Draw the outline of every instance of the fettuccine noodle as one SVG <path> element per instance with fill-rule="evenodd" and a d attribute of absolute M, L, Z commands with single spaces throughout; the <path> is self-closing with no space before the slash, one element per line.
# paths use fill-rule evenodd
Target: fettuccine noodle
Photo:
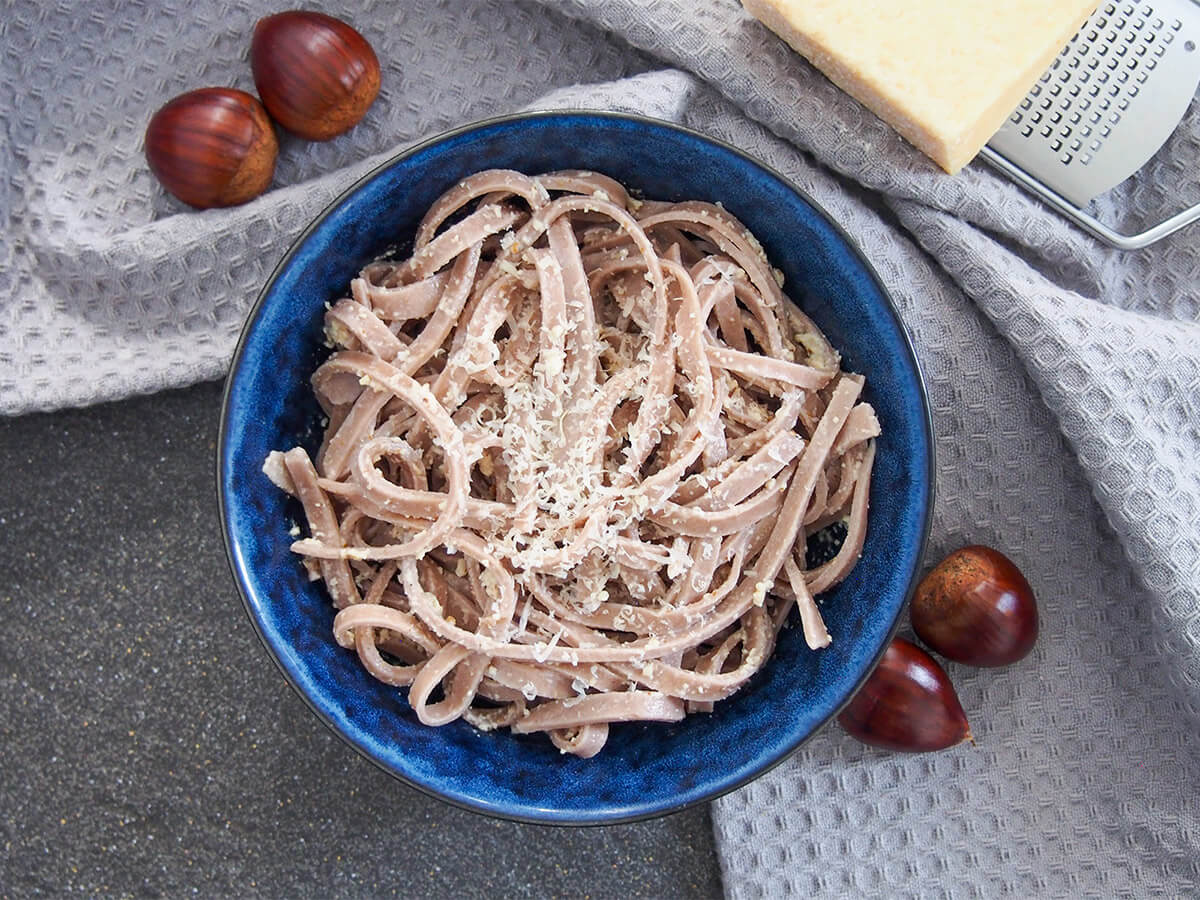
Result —
<path fill-rule="evenodd" d="M 325 333 L 334 351 L 311 380 L 329 423 L 315 460 L 301 448 L 270 454 L 263 471 L 302 503 L 309 533 L 291 546 L 327 588 L 337 611 L 333 634 L 377 680 L 408 688 L 408 699 L 422 723 L 440 725 L 462 718 L 479 728 L 546 733 L 560 750 L 588 758 L 603 748 L 612 722 L 681 719 L 735 693 L 765 664 L 793 605 L 810 648 L 831 642 L 814 597 L 844 579 L 862 551 L 878 420 L 861 397 L 863 378 L 841 371 L 839 356 L 812 322 L 788 301 L 758 241 L 724 209 L 704 202 L 641 202 L 605 175 L 570 171 L 536 176 L 496 169 L 471 176 L 440 197 L 422 221 L 407 259 L 370 263 L 325 314 Z M 838 554 L 818 567 L 806 569 L 806 537 L 840 520 L 848 532 Z"/>

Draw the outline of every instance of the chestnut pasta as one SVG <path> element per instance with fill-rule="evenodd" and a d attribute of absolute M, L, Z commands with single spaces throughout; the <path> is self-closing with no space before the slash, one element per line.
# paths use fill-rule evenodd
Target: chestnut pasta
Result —
<path fill-rule="evenodd" d="M 793 605 L 812 649 L 831 642 L 814 597 L 844 579 L 862 551 L 878 420 L 861 395 L 863 378 L 841 371 L 839 356 L 811 321 L 789 302 L 758 241 L 723 208 L 708 203 L 639 201 L 608 176 L 568 170 L 535 176 L 493 169 L 469 177 L 444 194 L 424 216 L 407 259 L 370 263 L 325 314 L 325 334 L 334 351 L 311 378 L 328 423 L 315 460 L 300 448 L 270 454 L 263 471 L 304 506 L 309 535 L 292 544 L 314 578 L 322 578 L 336 607 L 333 634 L 377 680 L 404 687 L 420 722 L 438 726 L 462 717 L 478 728 L 546 733 L 560 750 L 588 758 L 603 748 L 612 722 L 681 719 L 735 693 L 764 664 Z M 832 560 L 807 570 L 806 537 L 836 521 L 846 522 L 846 538 Z"/>

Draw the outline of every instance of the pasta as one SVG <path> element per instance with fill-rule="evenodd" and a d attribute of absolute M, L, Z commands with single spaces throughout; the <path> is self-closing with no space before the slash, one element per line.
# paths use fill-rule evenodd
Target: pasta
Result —
<path fill-rule="evenodd" d="M 603 174 L 569 171 L 533 176 L 493 169 L 468 177 L 443 195 L 425 215 L 406 259 L 371 262 L 325 314 L 325 334 L 333 352 L 311 379 L 328 424 L 315 459 L 301 447 L 269 455 L 266 475 L 301 502 L 309 532 L 291 546 L 333 598 L 335 636 L 377 680 L 406 688 L 419 721 L 437 726 L 462 718 L 479 728 L 544 733 L 562 751 L 588 758 L 604 747 L 612 722 L 675 721 L 732 695 L 765 664 L 793 605 L 808 645 L 817 650 L 831 641 L 814 597 L 844 579 L 862 551 L 878 420 L 862 397 L 863 377 L 841 371 L 839 356 L 812 322 L 789 302 L 757 239 L 722 207 L 705 203 L 640 201 Z M 846 522 L 846 538 L 832 560 L 806 568 L 806 538 L 834 522 Z"/>

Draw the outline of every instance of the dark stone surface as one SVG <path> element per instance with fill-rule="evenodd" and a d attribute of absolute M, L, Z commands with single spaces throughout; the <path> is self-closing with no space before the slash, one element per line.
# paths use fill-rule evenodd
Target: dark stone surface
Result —
<path fill-rule="evenodd" d="M 311 714 L 274 668 L 247 622 L 225 561 L 217 521 L 213 479 L 219 385 L 207 385 L 85 410 L 0 421 L 0 577 L 0 896 L 43 894 L 305 896 L 475 896 L 719 897 L 720 881 L 706 808 L 644 823 L 591 829 L 565 829 L 512 824 L 457 810 L 402 785 L 357 756 Z"/>

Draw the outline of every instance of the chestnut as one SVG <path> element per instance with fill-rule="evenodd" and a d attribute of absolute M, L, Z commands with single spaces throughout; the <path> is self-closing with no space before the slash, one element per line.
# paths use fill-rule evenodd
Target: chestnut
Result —
<path fill-rule="evenodd" d="M 278 148 L 275 132 L 265 110 L 252 95 L 230 88 L 202 88 L 175 97 L 156 112 L 149 122 L 145 136 L 145 153 L 151 171 L 168 191 L 186 203 L 199 208 L 222 207 L 241 204 L 261 194 L 269 185 L 273 177 Z"/>
<path fill-rule="evenodd" d="M 360 121 L 376 97 L 380 87 L 380 66 L 374 50 L 361 34 L 343 21 L 321 13 L 304 11 L 288 11 L 265 17 L 256 23 L 251 44 L 250 59 L 255 84 L 264 105 L 275 121 L 292 133 L 314 141 L 328 140 L 348 130 Z"/>
<path fill-rule="evenodd" d="M 919 752 L 945 749 L 972 738 L 967 719 L 953 686 L 945 672 L 931 656 L 913 643 L 897 637 L 891 643 L 874 671 L 839 715 L 838 722 L 851 735 L 862 742 L 887 749 L 906 752 Z"/>
<path fill-rule="evenodd" d="M 1017 567 L 1003 554 L 989 547 L 972 545 L 952 553 L 925 576 L 918 587 L 910 607 L 912 627 L 926 645 L 948 659 L 977 666 L 1002 666 L 1018 661 L 1029 653 L 1036 641 L 1039 629 L 1037 605 L 1030 585 Z"/>

